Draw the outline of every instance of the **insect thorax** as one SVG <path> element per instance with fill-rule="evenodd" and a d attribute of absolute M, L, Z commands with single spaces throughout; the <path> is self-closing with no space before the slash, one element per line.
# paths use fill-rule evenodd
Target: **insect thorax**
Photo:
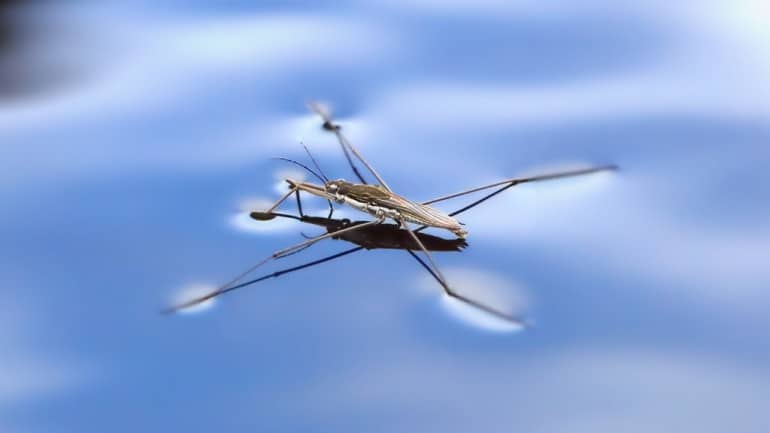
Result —
<path fill-rule="evenodd" d="M 386 200 L 392 196 L 387 190 L 378 185 L 355 184 L 341 180 L 327 182 L 327 190 L 334 195 L 336 201 L 341 204 L 346 204 L 356 209 L 376 217 L 382 218 L 401 219 L 402 215 L 397 209 L 382 205 L 382 201 Z"/>
<path fill-rule="evenodd" d="M 336 194 L 349 197 L 358 201 L 366 203 L 374 203 L 379 200 L 383 200 L 391 197 L 391 193 L 390 193 L 379 185 L 355 184 L 341 180 L 329 182 L 337 187 Z"/>
<path fill-rule="evenodd" d="M 346 204 L 358 210 L 379 218 L 388 218 L 396 220 L 402 220 L 402 215 L 398 210 L 376 204 L 377 203 L 362 201 L 357 196 L 346 196 L 338 193 L 337 198 L 338 203 Z"/>

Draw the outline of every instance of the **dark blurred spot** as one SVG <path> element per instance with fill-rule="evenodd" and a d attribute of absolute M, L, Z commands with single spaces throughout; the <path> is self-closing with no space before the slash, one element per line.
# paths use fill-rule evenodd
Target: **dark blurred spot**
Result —
<path fill-rule="evenodd" d="M 18 1 L 0 0 L 0 55 L 4 56 L 9 49 L 18 41 L 18 30 L 16 27 L 12 17 L 12 11 L 22 2 Z"/>
<path fill-rule="evenodd" d="M 325 130 L 330 131 L 341 130 L 341 126 L 336 124 L 334 124 L 327 120 L 322 124 L 322 128 Z"/>
<path fill-rule="evenodd" d="M 256 211 L 250 213 L 250 217 L 255 220 L 261 221 L 265 221 L 274 219 L 276 217 L 274 214 L 263 212 L 256 212 Z"/>
<path fill-rule="evenodd" d="M 53 25 L 49 12 L 54 3 L 41 0 L 0 0 L 0 101 L 30 97 L 45 93 L 59 87 L 73 76 L 70 62 L 51 55 L 48 50 L 53 43 L 62 44 L 61 28 Z M 71 56 L 76 56 L 77 52 L 73 50 Z"/>

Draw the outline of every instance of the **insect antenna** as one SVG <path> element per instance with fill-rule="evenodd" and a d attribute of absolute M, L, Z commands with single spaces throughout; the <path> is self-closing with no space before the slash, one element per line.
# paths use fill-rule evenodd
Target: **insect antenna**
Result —
<path fill-rule="evenodd" d="M 314 157 L 307 147 L 304 143 L 305 142 L 301 142 L 302 145 L 305 151 L 311 160 L 314 166 L 318 171 L 325 182 L 328 182 L 329 180 L 322 170 Z"/>
<path fill-rule="evenodd" d="M 312 174 L 323 183 L 327 182 L 329 179 L 325 180 L 325 177 L 323 177 L 305 165 L 299 162 L 288 158 L 280 157 L 275 157 L 275 159 L 291 163 L 296 165 L 306 170 Z M 328 218 L 332 217 L 334 210 L 333 205 L 331 201 L 327 199 L 329 210 Z M 298 206 L 301 213 L 301 204 L 299 200 L 299 195 L 297 195 Z"/>
<path fill-rule="evenodd" d="M 275 159 L 291 163 L 304 169 L 310 173 L 318 179 L 323 183 L 325 183 L 326 182 L 322 176 L 307 166 L 306 165 L 294 160 L 288 158 L 282 157 L 276 157 L 272 159 Z"/>

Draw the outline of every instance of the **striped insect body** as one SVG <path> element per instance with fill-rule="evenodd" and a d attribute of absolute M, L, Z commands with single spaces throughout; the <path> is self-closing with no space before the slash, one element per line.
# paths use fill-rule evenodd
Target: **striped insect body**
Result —
<path fill-rule="evenodd" d="M 388 218 L 401 222 L 406 221 L 449 230 L 460 238 L 464 239 L 467 233 L 456 219 L 430 206 L 414 202 L 385 189 L 381 185 L 358 184 L 340 180 L 326 182 L 325 187 L 326 192 L 334 196 L 334 200 L 341 204 L 345 204 L 379 218 Z"/>

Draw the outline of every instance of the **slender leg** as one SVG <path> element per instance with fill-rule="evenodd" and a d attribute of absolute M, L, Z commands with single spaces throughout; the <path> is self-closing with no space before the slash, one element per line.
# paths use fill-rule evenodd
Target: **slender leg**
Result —
<path fill-rule="evenodd" d="M 503 192 L 508 189 L 513 187 L 517 185 L 517 183 L 511 183 L 504 186 L 465 206 L 457 210 L 450 213 L 449 216 L 454 216 L 462 213 L 474 207 L 495 196 Z"/>
<path fill-rule="evenodd" d="M 527 327 L 527 323 L 520 319 L 478 302 L 454 291 L 449 285 L 440 270 L 437 266 L 430 253 L 424 246 L 417 235 L 411 230 L 405 222 L 401 222 L 402 226 L 407 230 L 425 255 L 428 260 L 428 264 L 426 264 L 415 254 L 411 251 L 408 252 L 419 261 L 424 267 L 428 268 L 431 273 L 443 288 L 446 294 L 492 315 L 523 327 Z"/>
<path fill-rule="evenodd" d="M 299 190 L 295 190 L 296 201 L 299 215 L 301 216 L 299 217 L 304 217 L 304 215 L 301 200 Z"/>
<path fill-rule="evenodd" d="M 324 126 L 332 129 L 337 136 L 338 140 L 344 149 L 350 163 L 360 180 L 364 181 L 358 170 L 352 165 L 352 161 L 347 152 L 348 149 L 369 171 L 377 180 L 382 187 L 389 191 L 392 191 L 384 180 L 371 165 L 367 162 L 356 148 L 342 135 L 338 126 L 332 123 L 331 117 L 323 107 L 316 103 L 311 102 L 307 105 L 324 120 Z"/>
<path fill-rule="evenodd" d="M 477 200 L 459 209 L 448 214 L 450 216 L 455 216 L 464 212 L 499 194 L 512 187 L 517 185 L 517 183 L 512 183 L 505 185 Z M 429 226 L 424 225 L 414 230 L 415 233 L 423 230 L 429 227 Z"/>
<path fill-rule="evenodd" d="M 347 140 L 341 132 L 341 127 L 333 122 L 330 115 L 325 107 L 315 102 L 309 102 L 308 106 L 312 111 L 320 116 L 324 122 L 322 126 L 326 130 L 334 133 L 343 151 L 345 157 L 350 167 L 359 181 L 363 184 L 368 184 L 353 161 L 346 145 Z"/>
<path fill-rule="evenodd" d="M 285 254 L 278 258 L 284 258 L 292 255 L 297 254 L 312 246 L 314 244 L 309 244 L 300 248 L 289 253 Z M 302 233 L 302 237 L 306 239 L 311 239 L 312 237 L 303 235 Z"/>
<path fill-rule="evenodd" d="M 513 178 L 474 188 L 432 199 L 420 204 L 426 205 L 473 193 L 498 186 L 509 184 L 511 186 L 523 183 L 583 175 L 603 171 L 609 171 L 616 170 L 618 166 L 612 165 L 608 165 L 584 169 L 547 174 L 524 178 Z"/>
<path fill-rule="evenodd" d="M 366 184 L 367 183 L 363 176 L 358 169 L 358 167 L 354 163 L 351 157 L 346 144 L 347 142 L 349 145 L 349 141 L 344 136 L 341 132 L 339 126 L 335 125 L 334 132 L 347 160 L 349 165 L 354 173 L 361 183 Z"/>
<path fill-rule="evenodd" d="M 295 187 L 293 187 L 274 204 L 268 209 L 263 212 L 267 214 L 272 213 L 273 209 L 274 210 L 289 197 L 293 194 L 299 190 Z"/>
<path fill-rule="evenodd" d="M 347 227 L 330 233 L 326 233 L 294 245 L 280 250 L 273 253 L 268 259 L 269 260 L 282 257 L 308 245 L 313 244 L 321 240 L 342 234 L 343 233 L 356 230 L 376 224 L 380 224 L 385 218 L 379 218 L 374 220 L 368 221 L 362 224 Z"/>
<path fill-rule="evenodd" d="M 358 169 L 358 167 L 354 165 L 353 161 L 343 141 L 346 141 L 345 137 L 343 137 L 339 131 L 336 131 L 336 134 L 347 159 L 350 166 L 354 173 L 361 183 L 366 184 L 367 183 L 363 176 Z"/>
<path fill-rule="evenodd" d="M 184 308 L 184 306 L 191 306 L 211 298 L 217 296 L 225 291 L 228 291 L 230 286 L 235 284 L 247 275 L 263 265 L 273 260 L 290 255 L 319 241 L 347 232 L 367 227 L 373 225 L 381 223 L 384 218 L 380 218 L 362 224 L 351 226 L 329 233 L 324 234 L 307 240 L 286 248 L 277 251 L 260 261 L 210 293 L 194 299 L 183 304 L 183 306 L 175 309 Z"/>
<path fill-rule="evenodd" d="M 300 196 L 300 189 L 296 189 L 295 193 L 298 211 L 301 218 L 304 218 L 305 216 L 303 212 L 303 209 Z M 333 217 L 334 208 L 332 203 L 331 200 L 327 199 L 328 206 L 329 208 L 329 212 L 327 216 L 327 219 L 331 219 L 332 215 Z"/>
<path fill-rule="evenodd" d="M 274 278 L 299 270 L 336 259 L 343 256 L 362 250 L 364 247 L 356 247 L 329 256 L 299 265 L 284 269 L 244 282 L 240 284 L 228 287 L 219 291 L 215 291 L 203 296 L 172 307 L 167 308 L 161 311 L 162 314 L 170 314 L 192 306 L 221 295 L 265 280 L 270 278 Z"/>
<path fill-rule="evenodd" d="M 372 166 L 366 161 L 358 150 L 347 140 L 343 137 L 342 141 L 353 154 L 369 171 L 377 180 L 381 186 L 387 190 L 393 192 L 384 180 Z M 337 134 L 342 134 L 337 131 Z"/>

